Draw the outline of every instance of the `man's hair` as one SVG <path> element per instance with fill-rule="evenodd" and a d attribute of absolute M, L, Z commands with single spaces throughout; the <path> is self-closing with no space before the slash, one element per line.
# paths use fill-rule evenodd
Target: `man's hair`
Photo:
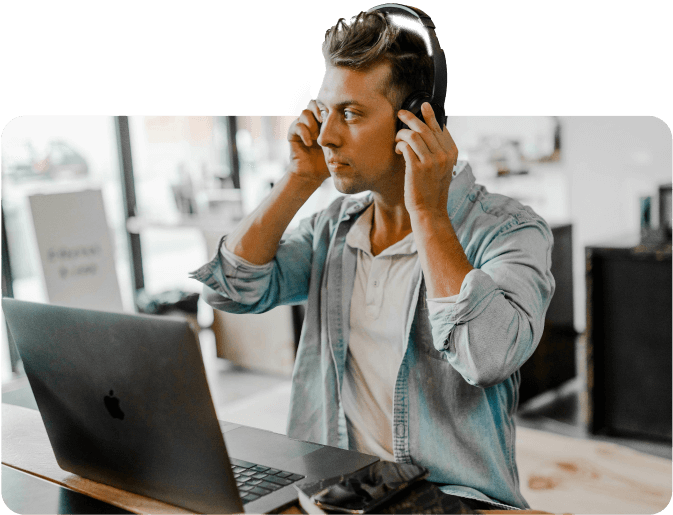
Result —
<path fill-rule="evenodd" d="M 326 62 L 330 65 L 363 71 L 383 62 L 389 62 L 391 66 L 391 74 L 388 85 L 383 85 L 383 92 L 388 98 L 396 111 L 400 109 L 405 98 L 414 91 L 424 91 L 431 94 L 433 88 L 434 70 L 432 58 L 428 55 L 425 43 L 421 37 L 408 30 L 402 30 L 398 27 L 389 23 L 382 12 L 362 12 L 352 19 L 349 26 L 342 17 L 326 34 L 322 49 Z"/>

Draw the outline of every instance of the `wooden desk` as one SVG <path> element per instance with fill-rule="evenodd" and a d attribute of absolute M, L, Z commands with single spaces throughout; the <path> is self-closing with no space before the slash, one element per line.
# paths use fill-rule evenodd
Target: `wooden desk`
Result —
<path fill-rule="evenodd" d="M 2 497 L 6 506 L 16 513 L 26 514 L 37 513 L 85 513 L 108 514 L 127 514 L 131 512 L 85 495 L 60 486 L 33 475 L 18 470 L 2 464 Z"/>
<path fill-rule="evenodd" d="M 532 506 L 555 513 L 656 513 L 664 509 L 671 499 L 672 464 L 670 460 L 646 455 L 618 445 L 592 440 L 572 438 L 520 427 L 517 430 L 517 457 L 522 493 Z M 37 493 L 30 493 L 36 500 L 38 496 L 51 498 L 49 509 L 37 503 L 34 509 L 16 510 L 21 513 L 109 513 L 106 510 L 144 511 L 121 503 L 129 500 L 131 495 L 84 479 L 63 471 L 57 465 L 38 412 L 34 410 L 25 410 L 42 432 L 42 454 L 51 460 L 53 473 L 59 475 L 61 481 L 37 479 L 41 474 L 28 472 L 38 485 Z M 9 417 L 3 412 L 3 461 L 20 458 L 27 450 L 19 444 L 11 454 L 11 436 L 8 431 L 14 423 L 11 410 L 21 409 L 3 404 L 3 410 L 10 409 Z M 87 498 L 103 499 L 109 506 L 93 505 L 89 508 L 83 507 L 81 500 L 67 504 L 74 491 L 86 494 Z M 15 390 L 11 396 L 3 393 L 3 401 L 35 407 L 31 396 Z M 145 513 L 166 513 L 170 508 L 179 513 L 184 511 L 160 502 L 152 510 L 145 505 Z M 27 475 L 10 468 L 9 475 Z M 290 508 L 285 513 L 301 513 L 297 508 Z M 3 467 L 3 489 L 5 485 L 5 467 Z M 260 409 L 261 405 L 253 405 L 250 409 Z M 17 481 L 17 488 L 22 488 L 22 481 Z M 37 431 L 29 425 L 25 430 Z M 143 502 L 159 502 L 142 498 Z"/>
<path fill-rule="evenodd" d="M 2 477 L 3 497 L 10 508 L 20 513 L 151 513 L 155 514 L 190 513 L 189 511 L 176 506 L 89 480 L 63 470 L 58 466 L 39 412 L 33 409 L 2 403 L 2 424 Z M 297 514 L 303 513 L 298 507 L 291 507 L 283 513 Z M 477 512 L 480 513 L 507 513 L 499 510 Z M 527 510 L 520 513 L 548 513 L 541 511 Z"/>

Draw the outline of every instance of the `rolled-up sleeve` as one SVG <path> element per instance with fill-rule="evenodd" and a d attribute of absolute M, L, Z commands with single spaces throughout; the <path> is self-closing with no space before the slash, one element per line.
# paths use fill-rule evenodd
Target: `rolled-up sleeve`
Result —
<path fill-rule="evenodd" d="M 263 265 L 254 265 L 228 251 L 225 246 L 226 235 L 220 241 L 219 249 L 212 260 L 190 274 L 191 278 L 198 280 L 204 284 L 204 298 L 213 308 L 225 310 L 229 307 L 233 309 L 237 304 L 248 306 L 256 304 L 268 287 L 273 266 L 273 261 Z"/>
<path fill-rule="evenodd" d="M 434 346 L 470 384 L 485 387 L 500 383 L 512 374 L 530 357 L 540 340 L 544 326 L 544 318 L 555 288 L 554 280 L 550 270 L 553 239 L 550 229 L 544 221 L 521 223 L 512 222 L 501 230 L 484 251 L 478 267 L 467 274 L 453 303 L 435 303 L 429 311 Z"/>
<path fill-rule="evenodd" d="M 270 262 L 262 265 L 254 265 L 231 252 L 225 247 L 226 235 L 221 239 L 218 251 L 212 260 L 190 274 L 190 277 L 204 284 L 204 300 L 214 308 L 234 313 L 262 313 L 282 304 L 290 304 L 302 302 L 307 296 L 312 256 L 312 233 L 314 216 L 300 222 L 298 228 L 281 241 L 274 257 Z"/>

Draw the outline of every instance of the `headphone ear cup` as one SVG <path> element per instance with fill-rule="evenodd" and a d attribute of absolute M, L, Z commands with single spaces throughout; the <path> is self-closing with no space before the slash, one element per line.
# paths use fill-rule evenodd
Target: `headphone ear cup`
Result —
<path fill-rule="evenodd" d="M 422 92 L 415 92 L 410 95 L 404 102 L 401 108 L 402 109 L 409 111 L 422 121 L 424 121 L 421 111 L 421 107 L 424 102 L 431 102 L 431 97 L 428 93 Z M 410 128 L 398 118 L 397 123 L 397 131 Z"/>

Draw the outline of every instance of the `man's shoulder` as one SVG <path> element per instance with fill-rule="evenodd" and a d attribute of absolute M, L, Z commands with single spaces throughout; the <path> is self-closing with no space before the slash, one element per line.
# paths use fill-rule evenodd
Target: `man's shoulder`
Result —
<path fill-rule="evenodd" d="M 485 185 L 479 183 L 473 173 L 470 164 L 462 160 L 457 166 L 460 170 L 449 191 L 449 201 L 448 208 L 452 219 L 460 225 L 465 224 L 470 225 L 476 223 L 481 226 L 486 225 L 495 229 L 504 225 L 531 223 L 536 224 L 540 223 L 546 225 L 545 221 L 531 208 L 518 200 L 502 194 L 489 191 Z"/>
<path fill-rule="evenodd" d="M 491 192 L 483 185 L 475 183 L 468 197 L 470 201 L 469 212 L 466 217 L 466 223 L 471 220 L 473 224 L 489 228 L 493 231 L 498 233 L 522 226 L 534 226 L 546 233 L 550 230 L 546 220 L 529 206 L 525 205 L 519 200 L 503 194 Z"/>
<path fill-rule="evenodd" d="M 519 200 L 503 194 L 491 192 L 483 185 L 476 184 L 474 199 L 474 203 L 483 214 L 489 216 L 504 220 L 515 219 L 520 222 L 542 220 L 542 218 L 529 206 L 525 205 Z"/>

